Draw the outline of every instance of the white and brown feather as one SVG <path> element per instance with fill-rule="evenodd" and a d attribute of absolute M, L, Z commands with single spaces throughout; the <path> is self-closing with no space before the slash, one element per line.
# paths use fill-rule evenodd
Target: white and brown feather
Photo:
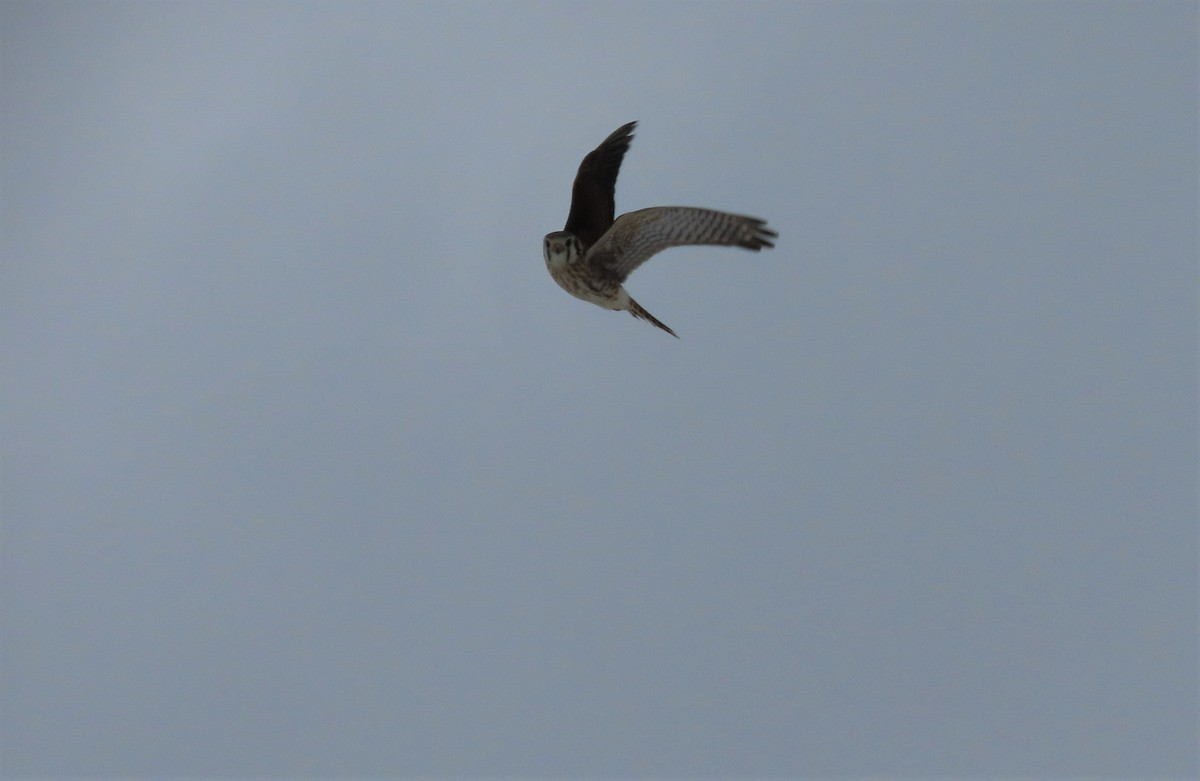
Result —
<path fill-rule="evenodd" d="M 595 274 L 612 274 L 623 283 L 636 268 L 657 253 L 671 247 L 694 245 L 737 246 L 756 251 L 773 246 L 774 232 L 768 230 L 761 219 L 712 210 L 692 207 L 651 207 L 622 215 L 586 254 L 587 263 Z"/>
<path fill-rule="evenodd" d="M 564 230 L 546 235 L 543 249 L 548 270 L 559 285 L 573 295 L 607 309 L 626 310 L 675 336 L 674 332 L 633 300 L 623 288 L 623 283 L 634 270 L 655 254 L 670 247 L 693 245 L 736 246 L 755 251 L 772 247 L 776 234 L 759 218 L 694 207 L 653 207 L 627 213 L 614 220 L 616 179 L 622 159 L 629 147 L 636 121 L 619 128 L 583 159 L 575 179 L 570 213 Z"/>

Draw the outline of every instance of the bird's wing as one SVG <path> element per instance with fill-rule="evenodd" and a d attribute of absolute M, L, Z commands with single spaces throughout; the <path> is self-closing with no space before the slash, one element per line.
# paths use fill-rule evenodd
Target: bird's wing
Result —
<path fill-rule="evenodd" d="M 624 125 L 615 131 L 581 161 L 574 183 L 571 206 L 565 229 L 576 236 L 585 248 L 595 243 L 613 223 L 615 210 L 614 194 L 616 181 L 622 160 L 630 145 L 636 121 Z"/>
<path fill-rule="evenodd" d="M 754 251 L 773 246 L 777 233 L 767 228 L 764 219 L 693 207 L 652 207 L 621 215 L 612 226 L 587 252 L 587 261 L 597 273 L 611 275 L 622 283 L 639 266 L 655 254 L 669 247 L 691 245 L 739 246 Z"/>

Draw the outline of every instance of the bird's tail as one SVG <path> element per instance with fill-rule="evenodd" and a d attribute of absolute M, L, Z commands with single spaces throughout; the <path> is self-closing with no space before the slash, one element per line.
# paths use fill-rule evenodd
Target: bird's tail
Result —
<path fill-rule="evenodd" d="M 629 312 L 636 318 L 646 320 L 675 337 L 679 338 L 672 329 L 657 319 L 634 300 L 630 297 L 629 302 Z"/>

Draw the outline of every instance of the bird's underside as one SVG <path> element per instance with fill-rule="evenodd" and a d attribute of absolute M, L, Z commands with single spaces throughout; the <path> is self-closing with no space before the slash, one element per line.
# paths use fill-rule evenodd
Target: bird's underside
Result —
<path fill-rule="evenodd" d="M 762 219 L 701 208 L 671 206 L 653 207 L 624 214 L 615 219 L 615 183 L 623 157 L 630 146 L 636 121 L 620 127 L 582 160 L 574 183 L 571 207 L 564 230 L 548 234 L 543 244 L 547 268 L 558 284 L 574 296 L 607 309 L 627 311 L 675 336 L 674 332 L 632 299 L 622 285 L 633 271 L 652 256 L 669 247 L 692 245 L 736 246 L 755 251 L 774 246 L 775 234 Z"/>

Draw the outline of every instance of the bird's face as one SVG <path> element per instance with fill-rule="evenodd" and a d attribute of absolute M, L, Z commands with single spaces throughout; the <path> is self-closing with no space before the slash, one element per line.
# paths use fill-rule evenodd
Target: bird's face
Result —
<path fill-rule="evenodd" d="M 548 267 L 557 268 L 572 264 L 579 258 L 579 246 L 577 238 L 572 234 L 565 231 L 558 231 L 546 235 L 544 241 L 544 256 Z"/>

